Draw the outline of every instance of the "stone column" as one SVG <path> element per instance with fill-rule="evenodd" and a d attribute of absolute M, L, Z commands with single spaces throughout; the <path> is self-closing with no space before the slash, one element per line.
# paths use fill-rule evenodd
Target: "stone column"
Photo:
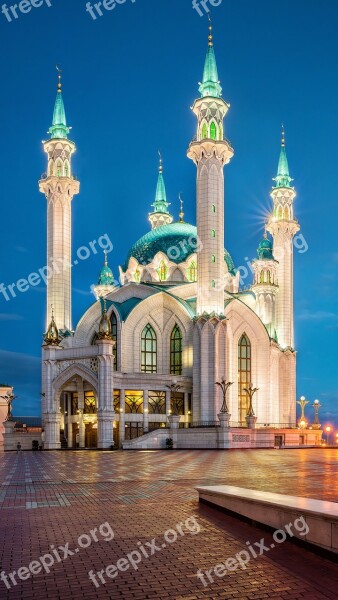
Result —
<path fill-rule="evenodd" d="M 98 379 L 99 383 L 98 406 L 98 448 L 103 449 L 109 449 L 114 445 L 113 424 L 115 417 L 113 394 L 113 355 L 114 341 L 110 339 L 104 339 L 97 342 L 99 350 L 99 368 Z"/>
<path fill-rule="evenodd" d="M 83 420 L 83 412 L 81 409 L 79 412 L 79 448 L 85 448 L 85 424 Z"/>
<path fill-rule="evenodd" d="M 189 419 L 190 415 L 188 415 L 189 409 L 189 396 L 188 392 L 184 392 L 184 414 L 186 421 Z M 185 428 L 188 428 L 189 426 L 188 422 L 185 422 Z"/>
<path fill-rule="evenodd" d="M 143 423 L 144 433 L 147 433 L 149 430 L 149 392 L 148 390 L 144 390 L 143 395 L 143 410 L 144 408 Z"/>
<path fill-rule="evenodd" d="M 4 431 L 3 435 L 4 441 L 4 449 L 5 451 L 16 450 L 15 435 L 14 433 L 15 421 L 6 421 L 3 423 Z"/>
<path fill-rule="evenodd" d="M 68 436 L 67 440 L 68 444 L 68 448 L 72 448 L 73 446 L 73 425 L 71 421 L 70 422 L 70 417 L 68 417 L 68 428 L 67 426 L 68 432 Z"/>
<path fill-rule="evenodd" d="M 171 393 L 168 389 L 168 391 L 166 391 L 166 414 L 167 416 L 170 415 L 171 405 Z"/>
<path fill-rule="evenodd" d="M 119 432 L 120 446 L 122 443 L 125 439 L 125 389 L 121 389 L 120 394 L 120 417 L 119 428 Z"/>
<path fill-rule="evenodd" d="M 59 411 L 57 412 L 50 412 L 44 414 L 45 439 L 44 448 L 46 450 L 57 450 L 61 448 L 60 433 L 60 427 L 61 415 Z"/>

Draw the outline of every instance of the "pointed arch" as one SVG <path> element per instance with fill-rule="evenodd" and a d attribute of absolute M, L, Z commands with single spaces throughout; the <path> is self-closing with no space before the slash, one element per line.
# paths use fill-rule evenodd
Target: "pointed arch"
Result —
<path fill-rule="evenodd" d="M 146 373 L 157 373 L 157 337 L 155 331 L 152 326 L 148 323 L 143 330 L 141 336 L 141 372 Z"/>
<path fill-rule="evenodd" d="M 180 328 L 176 323 L 172 331 L 170 339 L 170 374 L 177 375 L 182 375 L 182 361 L 183 341 L 183 337 L 182 332 Z"/>
<path fill-rule="evenodd" d="M 207 124 L 205 121 L 202 126 L 202 140 L 205 139 L 207 139 L 208 135 L 208 131 Z"/>
<path fill-rule="evenodd" d="M 162 260 L 157 271 L 159 278 L 160 281 L 162 282 L 167 280 L 168 274 L 168 268 L 164 260 Z"/>
<path fill-rule="evenodd" d="M 243 333 L 238 344 L 238 395 L 239 417 L 239 421 L 241 424 L 245 424 L 245 418 L 247 415 L 249 407 L 249 401 L 247 395 L 243 390 L 250 385 L 252 378 L 252 352 L 251 343 L 246 333 Z"/>
<path fill-rule="evenodd" d="M 65 163 L 64 167 L 64 171 L 65 177 L 69 177 L 70 175 L 70 166 L 68 160 L 66 160 Z"/>

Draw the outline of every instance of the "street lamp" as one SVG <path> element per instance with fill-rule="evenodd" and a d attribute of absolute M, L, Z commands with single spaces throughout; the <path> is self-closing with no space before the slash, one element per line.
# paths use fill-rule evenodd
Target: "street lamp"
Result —
<path fill-rule="evenodd" d="M 313 425 L 312 425 L 314 429 L 320 429 L 321 425 L 319 422 L 319 409 L 320 409 L 322 405 L 320 403 L 318 399 L 316 399 L 312 405 L 312 408 L 313 406 L 315 412 L 315 416 L 314 420 Z"/>
<path fill-rule="evenodd" d="M 253 398 L 256 393 L 259 389 L 260 388 L 254 388 L 252 382 L 248 388 L 243 388 L 243 390 L 247 395 L 249 399 L 249 405 L 248 410 L 247 417 L 255 417 L 255 415 L 253 407 Z"/>
<path fill-rule="evenodd" d="M 300 400 L 296 403 L 299 404 L 301 408 L 301 417 L 300 415 L 299 426 L 302 421 L 305 421 L 305 407 L 309 402 L 310 401 L 306 400 L 305 396 L 301 396 Z"/>
<path fill-rule="evenodd" d="M 0 398 L 6 401 L 7 405 L 7 415 L 5 421 L 13 421 L 12 408 L 13 401 L 18 397 L 11 393 L 4 396 L 1 396 Z"/>
<path fill-rule="evenodd" d="M 225 378 L 223 377 L 221 381 L 222 382 L 218 382 L 214 383 L 221 388 L 223 395 L 223 403 L 220 412 L 221 413 L 229 414 L 229 409 L 227 403 L 227 393 L 231 385 L 233 385 L 233 382 L 225 382 Z"/>
<path fill-rule="evenodd" d="M 329 444 L 330 434 L 331 430 L 331 426 L 327 426 L 325 429 L 327 435 L 326 438 L 326 442 L 328 446 Z"/>
<path fill-rule="evenodd" d="M 174 382 L 170 385 L 167 385 L 166 388 L 170 390 L 171 393 L 170 398 L 171 396 L 171 409 L 170 414 L 174 416 L 179 416 L 179 409 L 177 401 L 177 394 L 182 388 L 182 386 Z"/>

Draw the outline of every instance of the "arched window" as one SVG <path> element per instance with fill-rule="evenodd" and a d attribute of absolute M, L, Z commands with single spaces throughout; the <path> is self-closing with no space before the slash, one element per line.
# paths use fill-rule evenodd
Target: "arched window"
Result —
<path fill-rule="evenodd" d="M 279 206 L 277 216 L 279 220 L 282 220 L 283 218 L 283 210 L 281 206 Z"/>
<path fill-rule="evenodd" d="M 207 129 L 207 125 L 208 124 L 204 123 L 202 129 L 202 139 L 206 139 L 208 135 Z"/>
<path fill-rule="evenodd" d="M 212 208 L 212 212 L 215 213 L 216 213 L 216 207 L 213 203 Z"/>
<path fill-rule="evenodd" d="M 271 282 L 271 274 L 269 270 L 267 272 L 267 283 L 270 284 Z"/>
<path fill-rule="evenodd" d="M 216 140 L 217 131 L 215 123 L 212 120 L 210 127 L 210 138 L 214 140 Z"/>
<path fill-rule="evenodd" d="M 241 424 L 245 424 L 245 418 L 247 415 L 249 407 L 249 400 L 244 388 L 248 388 L 252 380 L 252 363 L 251 344 L 248 336 L 244 333 L 240 339 L 238 347 L 238 394 L 239 416 L 239 421 Z"/>
<path fill-rule="evenodd" d="M 171 333 L 170 344 L 170 374 L 177 375 L 182 375 L 182 342 L 183 340 L 182 333 L 177 323 Z"/>
<path fill-rule="evenodd" d="M 61 162 L 58 162 L 57 165 L 57 177 L 61 177 L 62 175 L 62 166 Z"/>
<path fill-rule="evenodd" d="M 211 259 L 212 263 L 216 263 L 216 256 L 214 255 L 212 255 Z"/>
<path fill-rule="evenodd" d="M 260 283 L 263 284 L 264 282 L 264 271 L 262 270 L 260 274 Z"/>
<path fill-rule="evenodd" d="M 289 208 L 290 207 L 286 206 L 284 208 L 284 217 L 286 220 L 290 220 L 290 213 Z"/>
<path fill-rule="evenodd" d="M 69 177 L 69 165 L 67 161 L 65 164 L 65 176 L 68 177 Z"/>
<path fill-rule="evenodd" d="M 134 279 L 136 283 L 140 283 L 140 271 L 138 268 L 135 272 L 134 277 Z"/>
<path fill-rule="evenodd" d="M 114 371 L 117 371 L 117 355 L 118 351 L 117 334 L 117 318 L 114 312 L 114 310 L 111 315 L 111 326 L 112 330 L 111 332 L 112 338 L 115 342 L 114 349 L 114 355 L 113 353 L 114 358 L 113 365 Z"/>
<path fill-rule="evenodd" d="M 213 229 L 211 232 L 211 236 L 212 238 L 216 238 L 216 231 Z"/>
<path fill-rule="evenodd" d="M 188 269 L 188 278 L 190 282 L 196 282 L 197 278 L 197 266 L 195 262 L 193 261 L 192 261 L 189 266 Z"/>
<path fill-rule="evenodd" d="M 165 262 L 162 260 L 159 267 L 158 271 L 158 274 L 160 281 L 166 281 L 168 274 L 168 268 Z"/>
<path fill-rule="evenodd" d="M 156 334 L 154 330 L 150 324 L 147 324 L 142 333 L 141 340 L 141 372 L 148 373 L 157 373 L 157 339 Z"/>

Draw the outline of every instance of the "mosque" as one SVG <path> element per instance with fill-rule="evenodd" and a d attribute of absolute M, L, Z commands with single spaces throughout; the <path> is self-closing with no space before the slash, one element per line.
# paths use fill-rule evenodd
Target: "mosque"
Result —
<path fill-rule="evenodd" d="M 188 156 L 197 168 L 196 226 L 185 222 L 182 207 L 178 222 L 170 214 L 161 159 L 154 202 L 149 217 L 150 229 L 131 247 L 124 264 L 119 267 L 119 285 L 108 263 L 107 254 L 95 290 L 97 300 L 84 314 L 74 329 L 71 317 L 72 203 L 81 186 L 72 173 L 72 157 L 76 145 L 69 139 L 60 74 L 52 124 L 44 148 L 47 158 L 47 171 L 38 184 L 47 201 L 47 246 L 48 264 L 53 272 L 47 287 L 47 324 L 42 353 L 42 416 L 44 449 L 51 450 L 66 448 L 159 448 L 172 445 L 178 448 L 238 448 L 311 445 L 320 444 L 321 431 L 296 423 L 296 351 L 294 343 L 293 240 L 300 228 L 294 213 L 295 189 L 292 185 L 283 134 L 277 173 L 271 193 L 271 212 L 253 265 L 254 277 L 250 289 L 240 290 L 239 274 L 230 255 L 224 246 L 224 169 L 231 161 L 235 151 L 224 135 L 224 121 L 230 106 L 223 98 L 217 68 L 211 25 L 203 77 L 192 109 L 197 121 L 196 134 L 188 149 Z M 59 260 L 66 266 L 62 271 L 52 269 Z"/>

